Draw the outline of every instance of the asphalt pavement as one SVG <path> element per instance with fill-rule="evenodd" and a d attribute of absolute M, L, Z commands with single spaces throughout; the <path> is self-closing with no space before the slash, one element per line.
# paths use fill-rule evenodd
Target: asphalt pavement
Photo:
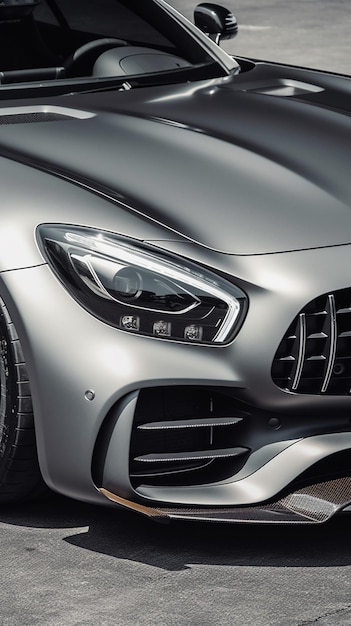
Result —
<path fill-rule="evenodd" d="M 45 502 L 24 506 L 1 508 L 0 517 L 1 582 L 0 589 L 0 626 L 9 626 L 321 626 L 350 625 L 351 621 L 350 569 L 351 555 L 349 538 L 350 516 L 338 519 L 327 526 L 289 527 L 204 524 L 185 522 L 160 525 L 133 514 L 87 505 L 58 497 Z"/>
<path fill-rule="evenodd" d="M 220 0 L 219 4 L 223 5 L 232 10 L 237 19 L 239 27 L 239 34 L 235 39 L 223 43 L 223 47 L 229 52 L 243 56 L 283 62 L 341 73 L 351 74 L 351 0 Z M 167 0 L 175 7 L 191 19 L 197 2 L 193 0 Z"/>

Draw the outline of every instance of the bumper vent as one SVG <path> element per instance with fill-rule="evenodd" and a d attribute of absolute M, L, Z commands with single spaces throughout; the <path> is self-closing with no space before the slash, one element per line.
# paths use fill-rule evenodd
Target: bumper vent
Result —
<path fill-rule="evenodd" d="M 285 335 L 275 355 L 272 368 L 272 378 L 277 386 L 288 391 L 303 394 L 350 395 L 351 391 L 351 289 L 345 289 L 321 296 L 309 303 L 294 320 Z"/>
<path fill-rule="evenodd" d="M 233 404 L 220 396 L 203 390 L 182 388 L 175 397 L 174 389 L 143 390 L 140 394 L 132 435 L 130 453 L 130 477 L 134 488 L 145 483 L 149 485 L 174 485 L 201 484 L 211 480 L 219 480 L 231 475 L 240 469 L 247 457 L 249 449 L 237 444 L 245 418 L 240 411 L 235 415 L 230 414 L 229 407 L 225 404 Z"/>

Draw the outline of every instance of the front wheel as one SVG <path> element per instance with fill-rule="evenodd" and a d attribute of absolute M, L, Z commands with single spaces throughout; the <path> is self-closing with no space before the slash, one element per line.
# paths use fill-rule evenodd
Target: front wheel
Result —
<path fill-rule="evenodd" d="M 14 325 L 2 299 L 0 297 L 0 503 L 5 503 L 23 500 L 42 495 L 47 489 L 41 475 L 38 461 L 30 387 L 25 363 L 20 342 Z"/>

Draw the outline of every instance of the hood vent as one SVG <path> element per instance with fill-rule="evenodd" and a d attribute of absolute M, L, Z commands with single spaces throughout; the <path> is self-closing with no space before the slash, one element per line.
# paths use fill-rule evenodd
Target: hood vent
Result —
<path fill-rule="evenodd" d="M 0 125 L 16 124 L 31 123 L 37 123 L 59 121 L 69 120 L 69 117 L 52 113 L 41 113 L 32 113 L 4 115 L 0 115 Z"/>
<path fill-rule="evenodd" d="M 250 92 L 267 95 L 270 95 L 282 97 L 297 97 L 309 94 L 318 93 L 325 90 L 320 86 L 299 81 L 288 79 L 280 79 L 273 82 L 257 84 L 255 87 L 250 88 Z"/>
<path fill-rule="evenodd" d="M 60 107 L 40 105 L 36 107 L 23 107 L 3 108 L 0 112 L 0 125 L 18 124 L 39 123 L 48 122 L 67 121 L 72 119 L 83 120 L 94 117 L 96 115 L 89 112 L 66 108 L 67 107 Z"/>

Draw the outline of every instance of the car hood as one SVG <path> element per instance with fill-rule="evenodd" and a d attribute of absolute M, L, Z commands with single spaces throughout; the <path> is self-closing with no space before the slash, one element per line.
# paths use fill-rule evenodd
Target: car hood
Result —
<path fill-rule="evenodd" d="M 0 124 L 0 153 L 62 175 L 126 201 L 132 211 L 141 213 L 162 226 L 160 239 L 175 239 L 185 237 L 203 246 L 229 254 L 261 254 L 346 244 L 351 242 L 351 158 L 350 80 L 311 72 L 297 76 L 277 68 L 262 67 L 249 75 L 175 86 L 152 87 L 115 92 L 74 95 L 49 99 L 29 109 L 6 108 L 6 122 Z M 72 207 L 72 223 L 76 219 Z"/>

